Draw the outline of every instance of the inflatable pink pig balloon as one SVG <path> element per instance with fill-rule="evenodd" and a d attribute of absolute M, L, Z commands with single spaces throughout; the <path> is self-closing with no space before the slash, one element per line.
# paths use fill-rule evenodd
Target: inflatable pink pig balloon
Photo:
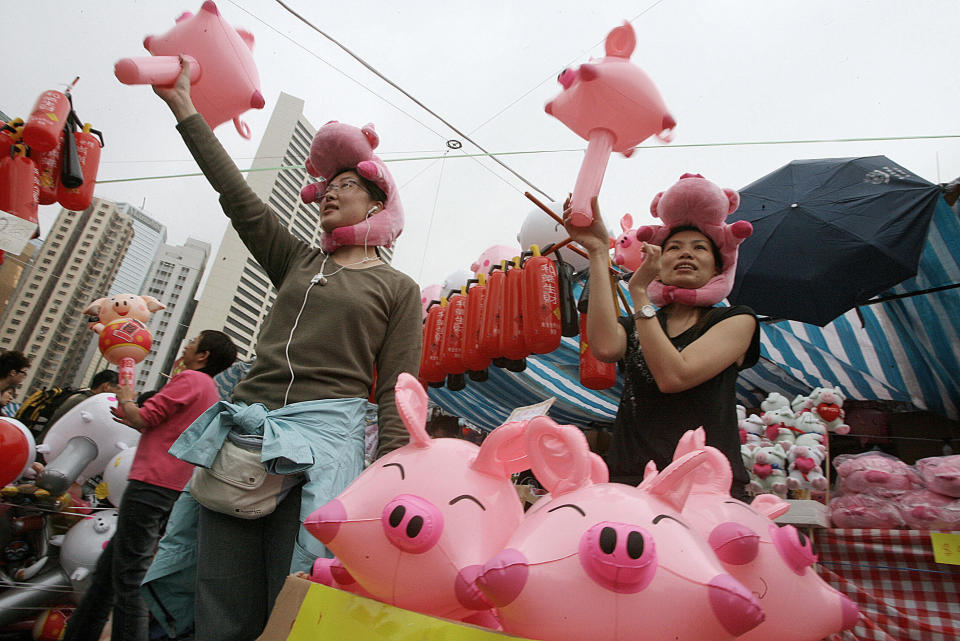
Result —
<path fill-rule="evenodd" d="M 333 563 L 321 561 L 314 574 L 332 575 L 337 587 L 368 594 L 381 601 L 421 613 L 495 627 L 488 600 L 472 585 L 482 563 L 499 551 L 523 518 L 522 506 L 509 476 L 528 467 L 523 449 L 523 423 L 510 423 L 493 430 L 480 447 L 463 440 L 448 438 L 431 439 L 426 432 L 427 395 L 413 375 L 400 374 L 396 387 L 396 403 L 411 438 L 409 444 L 376 461 L 339 496 L 309 515 L 304 526 L 338 557 Z M 354 580 L 362 590 L 352 588 Z"/>
<path fill-rule="evenodd" d="M 266 103 L 259 89 L 259 75 L 251 53 L 254 41 L 253 35 L 241 29 L 236 29 L 225 21 L 212 0 L 207 0 L 196 15 L 186 11 L 177 19 L 174 28 L 162 36 L 146 36 L 143 46 L 152 54 L 153 58 L 129 58 L 118 61 L 115 66 L 115 75 L 124 84 L 172 85 L 180 71 L 179 55 L 184 54 L 189 62 L 191 70 L 191 94 L 195 107 L 212 129 L 231 119 L 239 134 L 248 140 L 251 136 L 249 127 L 239 116 L 251 108 L 262 109 Z"/>
<path fill-rule="evenodd" d="M 546 105 L 546 112 L 554 116 L 589 143 L 573 192 L 571 221 L 578 226 L 588 226 L 593 219 L 590 200 L 598 195 L 610 154 L 613 150 L 630 157 L 635 146 L 654 134 L 666 143 L 676 123 L 667 110 L 658 90 L 648 76 L 629 60 L 636 43 L 634 30 L 628 21 L 608 34 L 605 46 L 606 56 L 582 65 L 576 69 L 566 69 L 558 76 L 564 91 Z"/>
<path fill-rule="evenodd" d="M 480 255 L 470 266 L 470 271 L 474 273 L 481 273 L 489 275 L 491 268 L 497 265 L 500 265 L 502 260 L 511 261 L 522 252 L 519 247 L 502 245 L 493 245 L 484 250 Z"/>
<path fill-rule="evenodd" d="M 681 513 L 685 521 L 706 538 L 727 571 L 758 598 L 766 618 L 763 623 L 738 638 L 743 641 L 817 641 L 856 625 L 859 614 L 856 605 L 821 579 L 812 567 L 817 559 L 807 538 L 791 525 L 778 526 L 771 520 L 789 510 L 789 504 L 771 494 L 758 495 L 750 505 L 732 498 L 729 493 L 733 476 L 729 462 L 719 450 L 705 445 L 705 431 L 700 428 L 684 434 L 675 452 L 675 461 L 693 452 L 706 453 L 706 462 L 692 475 L 693 487 Z M 641 486 L 651 478 L 652 468 Z"/>
<path fill-rule="evenodd" d="M 764 618 L 756 598 L 724 570 L 704 538 L 689 527 L 681 514 L 690 486 L 690 477 L 707 459 L 703 452 L 694 452 L 671 464 L 666 470 L 641 488 L 621 484 L 593 482 L 593 463 L 584 434 L 574 426 L 562 426 L 540 416 L 527 423 L 527 450 L 533 472 L 551 495 L 550 501 L 527 515 L 504 549 L 485 564 L 476 584 L 494 602 L 505 632 L 548 641 L 692 641 L 731 640 L 757 626 Z"/>
<path fill-rule="evenodd" d="M 439 300 L 441 295 L 442 287 L 440 284 L 431 284 L 421 290 L 421 300 L 423 316 L 423 319 L 426 319 L 429 304 L 434 300 Z"/>
<path fill-rule="evenodd" d="M 614 254 L 613 263 L 626 269 L 631 272 L 636 271 L 642 262 L 644 257 L 643 250 L 643 243 L 637 240 L 635 230 L 632 229 L 633 221 L 631 214 L 625 214 L 621 219 L 620 224 L 623 233 L 615 239 L 614 248 Z"/>

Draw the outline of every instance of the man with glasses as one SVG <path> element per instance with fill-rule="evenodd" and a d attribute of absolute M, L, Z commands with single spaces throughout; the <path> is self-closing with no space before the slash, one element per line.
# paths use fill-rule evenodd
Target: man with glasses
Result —
<path fill-rule="evenodd" d="M 18 387 L 22 384 L 26 377 L 30 361 L 22 352 L 16 351 L 4 351 L 0 356 L 0 389 L 5 389 L 9 387 Z"/>

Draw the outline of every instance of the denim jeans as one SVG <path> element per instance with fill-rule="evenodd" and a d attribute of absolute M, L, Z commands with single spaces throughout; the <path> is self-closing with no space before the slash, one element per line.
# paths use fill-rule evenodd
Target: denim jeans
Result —
<path fill-rule="evenodd" d="M 157 544 L 170 511 L 180 492 L 136 480 L 130 480 L 122 498 L 117 524 L 117 530 L 99 558 L 93 576 L 80 604 L 68 621 L 64 641 L 95 641 L 99 638 L 112 607 L 113 613 L 111 640 L 116 641 L 145 641 L 148 637 L 148 612 L 140 591 L 140 585 L 153 557 Z"/>
<path fill-rule="evenodd" d="M 280 502 L 274 512 L 262 518 L 249 520 L 218 513 L 201 506 L 198 528 L 197 570 L 195 624 L 195 641 L 251 641 L 260 636 L 272 610 L 274 602 L 288 575 L 300 525 L 299 517 L 302 485 L 298 485 Z"/>

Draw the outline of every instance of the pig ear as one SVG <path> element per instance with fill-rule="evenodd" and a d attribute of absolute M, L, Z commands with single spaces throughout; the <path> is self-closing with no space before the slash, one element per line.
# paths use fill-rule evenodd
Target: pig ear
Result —
<path fill-rule="evenodd" d="M 142 297 L 146 304 L 149 311 L 153 312 L 165 309 L 165 305 L 160 302 L 159 300 L 154 297 L 150 296 L 142 296 Z"/>
<path fill-rule="evenodd" d="M 674 461 L 654 478 L 648 485 L 644 485 L 644 489 L 667 503 L 678 512 L 682 510 L 693 485 L 693 472 L 697 471 L 707 460 L 707 451 L 700 450 L 686 454 L 679 459 Z"/>
<path fill-rule="evenodd" d="M 739 193 L 729 188 L 722 189 L 728 200 L 728 215 L 731 214 L 738 209 L 740 202 L 740 197 Z"/>
<path fill-rule="evenodd" d="M 547 417 L 538 417 L 528 421 L 526 440 L 530 466 L 539 482 L 555 497 L 592 484 L 591 473 L 592 466 L 588 444 L 585 435 L 577 428 L 570 425 L 559 425 Z"/>
<path fill-rule="evenodd" d="M 658 209 L 659 203 L 664 193 L 665 192 L 661 192 L 657 193 L 651 203 L 650 208 L 651 215 L 654 217 L 659 217 Z"/>
<path fill-rule="evenodd" d="M 620 224 L 623 231 L 625 232 L 629 230 L 633 227 L 633 220 L 631 214 L 624 214 L 624 215 L 621 219 Z"/>
<path fill-rule="evenodd" d="M 508 478 L 514 473 L 528 469 L 530 465 L 527 456 L 525 434 L 526 422 L 510 422 L 498 427 L 488 434 L 481 445 L 478 455 L 471 465 L 472 468 L 482 473 L 497 477 Z"/>
<path fill-rule="evenodd" d="M 759 494 L 753 500 L 750 505 L 762 515 L 772 520 L 786 513 L 790 508 L 789 503 L 772 494 Z"/>
<path fill-rule="evenodd" d="M 379 143 L 379 137 L 374 127 L 373 123 L 367 123 L 361 130 L 363 134 L 367 139 L 372 149 L 376 149 Z"/>
<path fill-rule="evenodd" d="M 732 470 L 726 457 L 719 450 L 705 445 L 705 431 L 702 426 L 695 430 L 689 430 L 682 436 L 674 453 L 674 461 L 678 460 L 690 452 L 702 451 L 707 455 L 705 463 L 696 471 L 692 474 L 694 490 L 699 493 L 706 493 L 728 495 L 732 480 Z"/>
<path fill-rule="evenodd" d="M 645 466 L 644 470 L 643 479 L 637 488 L 644 489 L 650 485 L 655 477 L 658 475 L 658 470 L 656 464 L 653 460 L 649 460 Z"/>
<path fill-rule="evenodd" d="M 612 56 L 624 58 L 629 58 L 634 50 L 636 43 L 635 33 L 630 23 L 625 21 L 624 24 L 613 29 L 608 35 L 605 42 L 605 52 L 607 56 Z"/>
<path fill-rule="evenodd" d="M 609 482 L 609 471 L 604 459 L 591 451 L 590 455 L 591 467 L 590 477 L 593 483 L 605 483 Z"/>
<path fill-rule="evenodd" d="M 86 315 L 99 315 L 99 311 L 101 306 L 107 301 L 107 298 L 100 298 L 90 303 L 87 307 L 82 310 L 82 313 Z"/>
<path fill-rule="evenodd" d="M 395 387 L 395 400 L 398 411 L 410 435 L 411 443 L 418 447 L 428 447 L 432 438 L 426 433 L 427 399 L 427 394 L 417 379 L 404 371 L 398 377 Z"/>

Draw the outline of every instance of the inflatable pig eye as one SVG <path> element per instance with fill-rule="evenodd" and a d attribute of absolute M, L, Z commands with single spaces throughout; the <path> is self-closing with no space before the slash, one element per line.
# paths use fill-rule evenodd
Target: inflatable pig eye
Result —
<path fill-rule="evenodd" d="M 771 523 L 770 530 L 771 537 L 780 555 L 793 572 L 799 576 L 804 576 L 807 567 L 811 566 L 816 562 L 818 557 L 813 553 L 811 544 L 808 538 L 801 532 L 791 525 L 778 526 Z"/>
<path fill-rule="evenodd" d="M 578 557 L 585 572 L 600 586 L 617 593 L 626 594 L 636 593 L 647 587 L 655 576 L 658 564 L 654 540 L 648 531 L 635 525 L 605 521 L 596 524 L 587 530 L 581 537 Z"/>

